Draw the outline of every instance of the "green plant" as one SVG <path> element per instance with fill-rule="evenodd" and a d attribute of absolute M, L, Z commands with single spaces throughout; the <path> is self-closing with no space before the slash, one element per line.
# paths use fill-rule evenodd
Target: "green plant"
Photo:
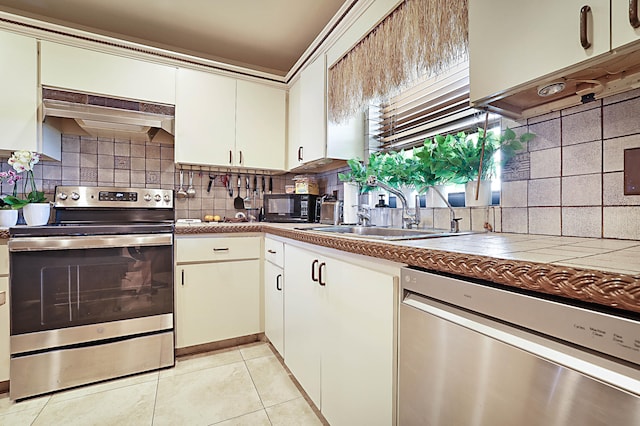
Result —
<path fill-rule="evenodd" d="M 420 192 L 425 191 L 427 187 L 433 185 L 435 181 L 435 176 L 429 167 L 425 167 L 425 163 L 420 157 L 423 147 L 415 148 L 410 151 L 392 151 L 385 153 L 378 152 L 370 154 L 367 164 L 357 159 L 351 159 L 347 161 L 351 171 L 344 173 L 338 175 L 341 181 L 359 182 L 362 193 L 374 189 L 366 185 L 368 176 L 374 175 L 381 181 L 395 188 L 406 187 L 414 187 Z"/>
<path fill-rule="evenodd" d="M 482 157 L 482 169 L 481 180 L 490 180 L 496 173 L 496 151 L 501 150 L 501 165 L 506 164 L 519 150 L 523 149 L 526 143 L 536 136 L 531 133 L 525 133 L 518 137 L 513 130 L 507 128 L 498 136 L 492 132 L 487 132 L 486 138 L 483 129 L 478 129 L 477 139 L 462 132 L 452 135 L 437 135 L 431 140 L 427 139 L 423 149 L 419 155 L 424 167 L 429 167 L 438 183 L 464 183 L 478 179 L 479 170 Z M 482 152 L 482 145 L 483 139 L 485 143 L 484 154 Z"/>

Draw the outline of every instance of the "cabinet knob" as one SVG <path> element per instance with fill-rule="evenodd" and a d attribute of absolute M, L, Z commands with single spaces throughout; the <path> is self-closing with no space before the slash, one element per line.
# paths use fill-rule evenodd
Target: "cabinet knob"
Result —
<path fill-rule="evenodd" d="M 635 29 L 640 27 L 640 20 L 638 16 L 638 0 L 629 0 L 629 22 L 631 26 Z"/>
<path fill-rule="evenodd" d="M 581 8 L 580 13 L 580 41 L 581 45 L 585 50 L 591 47 L 591 43 L 588 39 L 588 17 L 591 11 L 590 6 L 586 5 Z"/>
<path fill-rule="evenodd" d="M 320 264 L 318 270 L 318 282 L 321 286 L 325 286 L 326 284 L 326 283 L 323 279 L 323 273 L 325 266 L 326 268 L 326 262 L 325 264 L 324 262 Z"/>
<path fill-rule="evenodd" d="M 311 267 L 311 278 L 313 282 L 318 282 L 318 278 L 316 276 L 316 265 L 318 265 L 319 261 L 320 260 L 316 259 L 312 262 Z"/>

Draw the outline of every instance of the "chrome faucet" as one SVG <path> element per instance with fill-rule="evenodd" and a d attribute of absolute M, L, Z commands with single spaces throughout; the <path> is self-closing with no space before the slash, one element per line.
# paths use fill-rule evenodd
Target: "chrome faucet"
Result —
<path fill-rule="evenodd" d="M 368 227 L 366 226 L 371 226 L 371 222 L 370 209 L 368 206 L 360 206 L 358 211 L 357 214 L 359 221 L 359 223 L 363 226 Z"/>
<path fill-rule="evenodd" d="M 463 218 L 457 218 L 455 217 L 455 213 L 452 207 L 448 201 L 443 195 L 436 187 L 431 187 L 445 203 L 450 211 L 450 232 L 457 233 L 459 232 L 459 221 Z"/>
<path fill-rule="evenodd" d="M 373 176 L 368 176 L 367 183 L 368 186 L 377 186 L 393 194 L 401 200 L 402 206 L 402 229 L 411 229 L 413 225 L 418 226 L 421 220 L 419 202 L 419 196 L 416 195 L 416 207 L 413 214 L 409 213 L 407 206 L 408 204 L 406 198 L 402 192 L 395 188 L 391 187 L 385 183 L 377 180 L 377 177 Z"/>

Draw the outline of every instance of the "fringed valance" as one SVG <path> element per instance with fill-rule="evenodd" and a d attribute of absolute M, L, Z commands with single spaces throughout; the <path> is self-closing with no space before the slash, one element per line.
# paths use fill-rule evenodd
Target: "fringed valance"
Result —
<path fill-rule="evenodd" d="M 436 74 L 454 64 L 467 55 L 468 39 L 468 21 L 467 14 L 468 0 L 406 0 L 388 16 L 350 51 L 329 69 L 328 82 L 329 118 L 335 122 L 342 122 L 374 100 L 382 100 L 397 93 L 419 78 Z"/>

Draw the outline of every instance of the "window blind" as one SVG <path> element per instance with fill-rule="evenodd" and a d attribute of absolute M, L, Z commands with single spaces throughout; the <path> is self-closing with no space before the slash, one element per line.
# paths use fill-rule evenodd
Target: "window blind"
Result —
<path fill-rule="evenodd" d="M 370 127 L 380 144 L 380 150 L 396 150 L 421 145 L 425 139 L 440 134 L 475 131 L 478 126 L 483 126 L 485 117 L 483 112 L 469 106 L 469 72 L 468 61 L 464 61 L 438 76 L 423 80 L 414 86 L 403 91 L 380 105 L 378 114 L 370 114 L 370 119 L 376 120 Z M 490 124 L 496 122 L 500 117 L 493 113 L 490 117 Z"/>

